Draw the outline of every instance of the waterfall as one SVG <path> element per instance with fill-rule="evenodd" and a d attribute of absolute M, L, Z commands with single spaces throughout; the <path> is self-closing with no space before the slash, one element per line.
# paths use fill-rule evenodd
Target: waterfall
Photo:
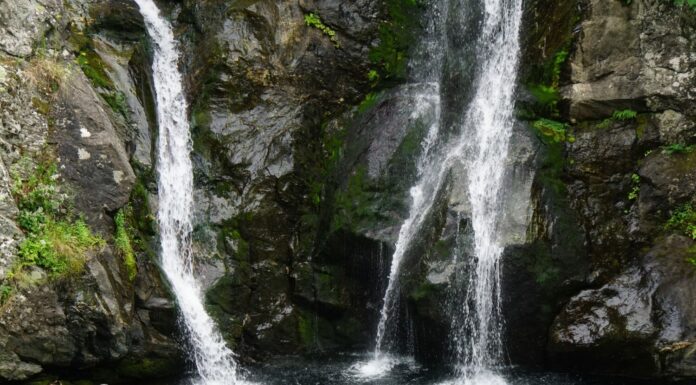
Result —
<path fill-rule="evenodd" d="M 465 297 L 458 327 L 453 329 L 458 367 L 458 376 L 464 383 L 476 382 L 475 378 L 490 377 L 487 369 L 500 364 L 503 349 L 501 338 L 502 332 L 500 278 L 500 260 L 503 250 L 499 227 L 503 215 L 501 199 L 509 144 L 514 122 L 513 112 L 515 87 L 519 57 L 519 35 L 522 13 L 522 0 L 484 0 L 484 21 L 478 48 L 482 67 L 474 95 L 468 110 L 462 132 L 473 140 L 469 145 L 464 163 L 468 170 L 468 193 L 471 206 L 471 220 L 474 236 L 474 250 L 469 270 Z"/>
<path fill-rule="evenodd" d="M 503 379 L 491 373 L 489 369 L 499 365 L 502 353 L 500 303 L 500 260 L 503 248 L 498 232 L 498 224 L 502 217 L 500 197 L 504 185 L 508 148 L 513 125 L 514 96 L 519 56 L 519 34 L 522 12 L 522 0 L 482 0 L 483 19 L 476 44 L 477 66 L 472 99 L 462 113 L 463 118 L 452 139 L 439 138 L 439 121 L 432 125 L 423 145 L 424 150 L 418 162 L 418 182 L 410 189 L 411 201 L 408 217 L 401 226 L 391 264 L 388 286 L 383 301 L 372 360 L 357 366 L 357 371 L 365 376 L 377 376 L 390 369 L 395 363 L 384 350 L 385 334 L 394 310 L 402 259 L 417 236 L 452 168 L 463 167 L 467 175 L 467 191 L 471 209 L 470 215 L 474 234 L 474 253 L 471 257 L 466 282 L 456 281 L 454 285 L 466 285 L 459 314 L 454 317 L 453 336 L 455 343 L 457 384 L 505 384 Z M 429 66 L 439 68 L 441 58 Z M 429 43 L 441 41 L 436 38 Z"/>
<path fill-rule="evenodd" d="M 191 158 L 191 140 L 187 114 L 187 105 L 183 90 L 182 76 L 178 69 L 179 52 L 171 26 L 161 15 L 153 0 L 136 0 L 154 47 L 154 56 L 152 68 L 156 95 L 156 106 L 159 129 L 157 156 L 158 191 L 159 203 L 157 212 L 161 246 L 161 266 L 177 299 L 186 333 L 193 349 L 193 357 L 200 377 L 195 383 L 203 385 L 234 385 L 243 383 L 238 377 L 234 355 L 218 332 L 214 322 L 205 309 L 202 290 L 194 275 L 194 266 L 191 245 L 193 194 L 193 176 Z"/>

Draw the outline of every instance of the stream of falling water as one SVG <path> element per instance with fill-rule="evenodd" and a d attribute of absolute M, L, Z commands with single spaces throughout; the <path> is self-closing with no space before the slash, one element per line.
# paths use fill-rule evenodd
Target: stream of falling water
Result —
<path fill-rule="evenodd" d="M 159 203 L 157 215 L 161 242 L 161 267 L 167 278 L 178 303 L 184 325 L 193 350 L 192 354 L 199 376 L 194 382 L 201 385 L 237 385 L 245 383 L 239 378 L 234 355 L 219 333 L 214 322 L 205 309 L 202 290 L 194 275 L 193 259 L 191 245 L 193 194 L 193 174 L 190 156 L 191 150 L 190 128 L 188 124 L 186 99 L 183 93 L 182 76 L 178 69 L 179 51 L 171 26 L 161 15 L 153 0 L 136 0 L 142 14 L 154 48 L 154 55 L 152 68 L 156 95 L 156 107 L 159 130 L 157 157 L 158 191 Z"/>
<path fill-rule="evenodd" d="M 449 172 L 454 167 L 466 167 L 468 194 L 471 209 L 471 218 L 474 234 L 474 253 L 469 263 L 470 269 L 465 280 L 455 281 L 454 285 L 465 285 L 462 307 L 453 317 L 453 337 L 456 356 L 456 377 L 450 384 L 506 384 L 505 380 L 490 370 L 501 364 L 503 346 L 501 341 L 502 323 L 500 312 L 500 259 L 503 249 L 498 230 L 502 214 L 500 198 L 504 183 L 509 143 L 513 125 L 514 97 L 519 57 L 519 34 L 522 12 L 522 0 L 482 0 L 483 19 L 477 45 L 477 75 L 472 99 L 465 111 L 462 125 L 454 139 L 443 145 L 442 151 L 430 150 L 439 133 L 439 123 L 433 124 L 424 143 L 424 150 L 418 164 L 419 180 L 411 189 L 411 204 L 408 217 L 401 226 L 392 260 L 388 284 L 379 321 L 373 359 L 357 365 L 355 371 L 364 377 L 381 376 L 395 365 L 394 359 L 383 350 L 385 330 L 394 311 L 393 306 L 397 292 L 400 268 L 404 255 L 419 233 L 422 224 L 428 215 Z"/>

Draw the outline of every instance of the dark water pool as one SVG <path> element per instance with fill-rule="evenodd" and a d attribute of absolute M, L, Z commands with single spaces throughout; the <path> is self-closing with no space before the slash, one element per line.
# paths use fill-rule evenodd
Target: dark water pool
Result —
<path fill-rule="evenodd" d="M 386 375 L 370 377 L 359 376 L 355 369 L 356 363 L 364 362 L 365 356 L 348 354 L 339 356 L 304 358 L 297 357 L 280 359 L 270 364 L 250 369 L 247 374 L 250 384 L 257 385 L 504 385 L 633 385 L 674 385 L 674 383 L 655 381 L 640 381 L 616 378 L 581 376 L 572 374 L 531 372 L 512 368 L 498 370 L 499 375 L 484 376 L 474 381 L 456 381 L 448 371 L 427 369 L 408 361 L 402 361 L 393 367 Z M 177 385 L 191 384 L 191 380 L 180 380 Z M 683 382 L 678 385 L 696 385 L 696 383 Z"/>
<path fill-rule="evenodd" d="M 357 369 L 368 360 L 368 356 L 356 354 L 344 354 L 340 355 L 307 357 L 289 357 L 278 359 L 269 364 L 250 368 L 245 372 L 250 385 L 696 385 L 696 381 L 677 382 L 655 381 L 641 381 L 618 378 L 583 376 L 564 373 L 532 372 L 514 368 L 505 368 L 496 370 L 496 374 L 486 375 L 473 381 L 456 381 L 448 370 L 434 370 L 418 366 L 413 361 L 399 360 L 387 371 L 377 370 L 366 376 Z M 197 385 L 193 378 L 179 378 L 155 381 L 134 381 L 127 385 Z M 72 377 L 69 381 L 58 382 L 62 384 L 104 384 L 104 381 L 94 380 L 88 382 L 74 381 L 79 379 Z M 52 378 L 46 382 L 41 382 L 50 384 L 56 379 Z"/>

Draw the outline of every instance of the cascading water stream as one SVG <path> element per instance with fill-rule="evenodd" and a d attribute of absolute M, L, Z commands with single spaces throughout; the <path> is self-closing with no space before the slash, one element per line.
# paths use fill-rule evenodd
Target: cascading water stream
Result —
<path fill-rule="evenodd" d="M 519 33 L 522 10 L 522 0 L 483 0 L 483 13 L 482 32 L 477 40 L 478 70 L 474 93 L 458 133 L 438 151 L 431 146 L 438 139 L 439 121 L 433 124 L 424 142 L 424 150 L 418 162 L 419 181 L 410 190 L 412 200 L 408 219 L 401 225 L 390 270 L 389 281 L 380 314 L 373 360 L 358 366 L 357 370 L 365 376 L 381 375 L 393 366 L 393 362 L 383 350 L 385 333 L 393 308 L 402 260 L 427 217 L 448 174 L 453 167 L 465 167 L 468 175 L 468 194 L 471 207 L 471 217 L 474 233 L 474 253 L 470 264 L 472 268 L 466 283 L 466 297 L 459 316 L 455 316 L 453 328 L 457 364 L 457 384 L 505 384 L 502 378 L 491 373 L 489 369 L 498 365 L 502 354 L 500 304 L 500 259 L 503 248 L 498 235 L 498 224 L 502 217 L 502 209 L 499 200 L 504 183 L 508 149 L 513 123 L 513 106 L 519 54 Z"/>
<path fill-rule="evenodd" d="M 191 245 L 193 194 L 193 176 L 191 158 L 191 140 L 187 116 L 187 104 L 183 93 L 182 76 L 178 69 L 179 52 L 171 26 L 161 15 L 153 0 L 136 0 L 142 14 L 154 48 L 153 72 L 159 133 L 157 155 L 158 195 L 159 199 L 158 218 L 161 247 L 161 266 L 177 299 L 183 322 L 193 350 L 193 355 L 200 379 L 195 382 L 202 385 L 236 385 L 244 383 L 239 378 L 233 352 L 227 347 L 214 322 L 205 309 L 201 287 L 195 278 Z"/>
<path fill-rule="evenodd" d="M 468 170 L 468 193 L 471 206 L 471 220 L 474 236 L 474 253 L 466 289 L 467 294 L 464 302 L 458 327 L 453 328 L 458 367 L 457 372 L 460 383 L 504 383 L 502 379 L 492 380 L 488 370 L 500 364 L 503 349 L 501 338 L 502 333 L 500 271 L 500 260 L 503 250 L 499 227 L 503 214 L 503 206 L 500 200 L 504 186 L 504 178 L 507 166 L 509 144 L 514 122 L 514 98 L 520 47 L 519 36 L 522 12 L 522 0 L 484 0 L 484 21 L 479 46 L 483 69 L 478 80 L 475 93 L 466 116 L 464 130 L 465 136 L 473 138 L 463 161 Z M 462 142 L 460 146 L 467 146 Z"/>

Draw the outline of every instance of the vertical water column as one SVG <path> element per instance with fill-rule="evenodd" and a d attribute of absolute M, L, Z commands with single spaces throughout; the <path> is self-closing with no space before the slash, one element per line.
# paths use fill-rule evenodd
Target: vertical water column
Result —
<path fill-rule="evenodd" d="M 462 307 L 454 318 L 459 323 L 453 328 L 458 367 L 457 372 L 460 383 L 505 383 L 501 378 L 494 379 L 489 370 L 500 365 L 503 352 L 501 338 L 503 323 L 500 306 L 501 300 L 500 271 L 503 248 L 500 227 L 504 206 L 500 200 L 505 183 L 504 179 L 508 165 L 508 148 L 514 122 L 514 98 L 520 49 L 519 34 L 522 12 L 522 0 L 484 0 L 484 21 L 478 49 L 479 55 L 483 58 L 474 96 L 467 111 L 463 130 L 465 134 L 459 147 L 466 150 L 462 162 L 468 170 L 468 192 L 471 208 L 471 221 L 473 229 L 473 253 L 466 279 L 455 284 L 465 285 L 466 297 L 461 301 Z"/>
<path fill-rule="evenodd" d="M 156 107 L 159 130 L 157 150 L 157 167 L 159 204 L 157 215 L 161 246 L 161 267 L 167 278 L 178 303 L 186 333 L 189 339 L 199 378 L 194 382 L 204 385 L 235 385 L 243 383 L 239 378 L 233 352 L 227 347 L 214 322 L 205 309 L 202 290 L 195 277 L 191 244 L 193 196 L 193 175 L 191 159 L 191 140 L 187 112 L 187 105 L 183 90 L 182 76 L 178 68 L 180 54 L 171 26 L 161 15 L 153 0 L 136 0 L 152 42 L 154 53 L 152 69 L 156 96 Z"/>

